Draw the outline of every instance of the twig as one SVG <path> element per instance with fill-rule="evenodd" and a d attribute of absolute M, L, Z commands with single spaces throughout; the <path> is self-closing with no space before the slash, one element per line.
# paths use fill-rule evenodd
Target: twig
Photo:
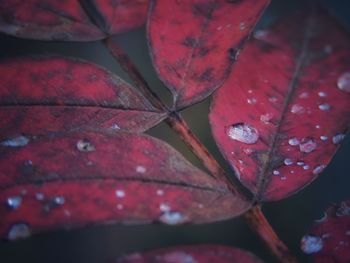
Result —
<path fill-rule="evenodd" d="M 243 195 L 231 181 L 228 176 L 216 160 L 190 129 L 187 124 L 183 119 L 176 111 L 170 112 L 168 108 L 161 100 L 158 95 L 153 92 L 136 67 L 122 48 L 109 38 L 104 40 L 107 47 L 111 53 L 121 65 L 125 72 L 127 72 L 136 85 L 142 92 L 147 99 L 156 107 L 161 110 L 167 111 L 169 115 L 165 122 L 176 132 L 191 150 L 201 161 L 208 171 L 218 180 L 226 182 L 232 193 L 236 195 Z M 252 230 L 258 234 L 269 250 L 280 262 L 293 263 L 297 262 L 290 252 L 287 246 L 280 240 L 270 224 L 262 213 L 260 204 L 257 204 L 244 214 L 246 221 Z"/>

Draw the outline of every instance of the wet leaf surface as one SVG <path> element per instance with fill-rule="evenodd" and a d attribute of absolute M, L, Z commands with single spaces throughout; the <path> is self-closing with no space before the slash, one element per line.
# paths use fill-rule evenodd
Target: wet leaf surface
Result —
<path fill-rule="evenodd" d="M 278 200 L 293 194 L 312 181 L 322 172 L 331 159 L 348 130 L 350 119 L 350 84 L 348 76 L 350 71 L 350 37 L 330 16 L 320 12 L 310 12 L 291 16 L 270 29 L 256 32 L 255 37 L 244 49 L 230 77 L 221 89 L 214 95 L 210 116 L 212 131 L 219 148 L 236 172 L 242 183 L 262 200 Z"/>
<path fill-rule="evenodd" d="M 1 219 L 0 234 L 3 238 L 13 240 L 27 237 L 34 233 L 49 229 L 84 225 L 92 223 L 146 223 L 159 222 L 171 225 L 186 223 L 202 223 L 230 218 L 239 214 L 246 210 L 250 204 L 232 195 L 225 185 L 218 182 L 186 161 L 179 153 L 163 142 L 145 135 L 125 133 L 108 134 L 79 132 L 52 136 L 28 136 L 17 139 L 16 144 L 11 144 L 9 140 L 0 142 L 0 212 Z"/>
<path fill-rule="evenodd" d="M 228 75 L 234 62 L 237 58 L 240 50 L 269 1 L 267 0 L 229 1 L 223 0 L 201 0 L 181 1 L 171 0 L 169 1 L 153 1 L 148 22 L 148 37 L 154 64 L 161 78 L 174 95 L 174 102 L 177 108 L 191 105 L 204 99 L 220 86 Z"/>
<path fill-rule="evenodd" d="M 5 128 L 1 130 L 0 140 L 24 134 L 36 135 L 75 130 L 101 130 L 113 132 L 119 131 L 142 132 L 154 126 L 164 118 L 165 114 L 155 110 L 141 94 L 118 77 L 98 66 L 84 61 L 55 57 L 46 58 L 42 57 L 10 60 L 0 63 L 0 71 L 2 75 L 0 79 L 0 117 Z"/>
<path fill-rule="evenodd" d="M 301 248 L 305 254 L 309 254 L 312 259 L 312 262 L 319 263 L 346 263 L 350 261 L 350 201 L 344 201 L 337 205 L 333 205 L 329 207 L 322 218 L 315 221 L 311 228 L 301 241 Z"/>
<path fill-rule="evenodd" d="M 88 0 L 84 1 L 75 0 L 61 1 L 27 0 L 29 1 L 7 0 L 2 0 L 0 6 L 0 31 L 12 35 L 19 37 L 44 40 L 81 41 L 87 41 L 101 39 L 107 35 L 119 33 L 135 28 L 145 23 L 148 0 L 114 1 Z"/>
<path fill-rule="evenodd" d="M 213 263 L 211 262 L 220 263 L 230 263 L 234 262 L 247 263 L 259 263 L 263 262 L 249 252 L 235 248 L 227 247 L 219 245 L 195 245 L 191 246 L 182 246 L 164 249 L 160 249 L 148 252 L 142 253 L 136 253 L 123 257 L 115 262 L 122 263 Z"/>

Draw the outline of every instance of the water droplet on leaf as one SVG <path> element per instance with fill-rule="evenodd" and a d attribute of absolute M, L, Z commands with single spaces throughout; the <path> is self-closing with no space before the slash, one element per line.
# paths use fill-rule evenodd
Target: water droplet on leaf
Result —
<path fill-rule="evenodd" d="M 334 136 L 333 136 L 332 140 L 334 144 L 338 144 L 345 138 L 345 134 L 338 134 Z"/>
<path fill-rule="evenodd" d="M 327 165 L 320 165 L 316 167 L 315 167 L 313 171 L 313 174 L 318 174 L 322 172 L 326 166 Z"/>
<path fill-rule="evenodd" d="M 82 139 L 77 142 L 76 146 L 79 151 L 86 152 L 91 152 L 96 150 L 94 145 L 88 140 L 86 139 Z"/>
<path fill-rule="evenodd" d="M 7 238 L 12 241 L 29 237 L 32 234 L 28 225 L 24 223 L 17 223 L 19 224 L 14 224 L 10 229 L 8 233 Z"/>
<path fill-rule="evenodd" d="M 292 139 L 291 137 L 288 141 L 289 145 L 294 146 L 296 146 L 300 144 L 300 143 L 299 139 L 298 139 L 294 137 Z"/>
<path fill-rule="evenodd" d="M 315 140 L 309 137 L 305 138 L 304 137 L 299 145 L 299 147 L 300 151 L 305 153 L 309 153 L 315 150 L 317 146 Z"/>
<path fill-rule="evenodd" d="M 29 143 L 30 139 L 24 136 L 19 136 L 17 137 L 12 138 L 2 141 L 0 144 L 0 145 L 8 147 L 21 147 L 25 146 Z"/>
<path fill-rule="evenodd" d="M 289 158 L 285 158 L 287 159 L 284 159 L 284 164 L 287 165 L 292 165 L 293 163 L 292 159 Z"/>
<path fill-rule="evenodd" d="M 120 198 L 124 198 L 125 196 L 125 192 L 122 190 L 116 190 L 115 193 L 116 197 Z"/>
<path fill-rule="evenodd" d="M 180 212 L 168 211 L 166 212 L 165 212 L 160 216 L 159 221 L 166 224 L 171 225 L 175 225 L 183 223 L 187 221 L 186 217 L 183 216 Z"/>
<path fill-rule="evenodd" d="M 325 111 L 330 110 L 330 108 L 331 108 L 329 104 L 325 103 L 319 105 L 319 109 Z"/>
<path fill-rule="evenodd" d="M 337 81 L 337 85 L 339 89 L 346 92 L 350 92 L 350 72 L 345 72 L 347 73 L 344 73 L 339 77 Z"/>
<path fill-rule="evenodd" d="M 231 126 L 227 129 L 227 134 L 231 139 L 239 141 L 248 144 L 252 144 L 256 143 L 259 137 L 258 130 L 253 127 L 247 124 L 242 123 L 238 123 Z"/>
<path fill-rule="evenodd" d="M 316 236 L 313 236 L 307 235 L 303 237 L 301 241 L 301 248 L 304 253 L 309 254 L 316 253 L 322 250 L 323 246 L 323 242 L 321 238 Z"/>
<path fill-rule="evenodd" d="M 7 206 L 11 208 L 11 209 L 15 209 L 19 208 L 22 202 L 22 197 L 20 196 L 12 196 L 8 198 L 7 199 Z"/>

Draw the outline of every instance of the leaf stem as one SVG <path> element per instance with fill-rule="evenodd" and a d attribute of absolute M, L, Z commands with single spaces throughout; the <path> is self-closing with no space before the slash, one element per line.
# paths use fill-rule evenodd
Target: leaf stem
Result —
<path fill-rule="evenodd" d="M 213 177 L 227 184 L 231 192 L 235 195 L 241 195 L 245 200 L 245 198 L 239 189 L 234 185 L 218 162 L 190 129 L 184 119 L 175 111 L 170 111 L 168 107 L 164 104 L 157 94 L 153 92 L 136 67 L 129 57 L 121 47 L 110 38 L 106 38 L 104 42 L 111 53 L 120 64 L 125 72 L 127 72 L 137 87 L 141 90 L 144 95 L 154 106 L 160 110 L 167 111 L 169 115 L 166 122 L 180 137 L 190 149 L 200 160 Z M 280 262 L 295 263 L 297 261 L 289 251 L 287 247 L 279 238 L 261 211 L 261 205 L 257 204 L 244 214 L 247 223 L 253 231 L 257 233 L 269 250 L 276 258 Z"/>
<path fill-rule="evenodd" d="M 280 262 L 289 263 L 296 263 L 297 261 L 292 255 L 289 251 L 286 245 L 282 242 L 274 231 L 271 226 L 262 212 L 261 208 L 261 204 L 254 205 L 249 211 L 244 214 L 245 219 L 250 228 L 259 236 L 270 251 Z"/>

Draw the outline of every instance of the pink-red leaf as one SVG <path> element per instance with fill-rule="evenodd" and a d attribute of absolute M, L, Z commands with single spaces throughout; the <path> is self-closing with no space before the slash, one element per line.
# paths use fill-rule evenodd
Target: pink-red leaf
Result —
<path fill-rule="evenodd" d="M 305 236 L 301 239 L 301 247 L 304 253 L 311 254 L 314 263 L 346 263 L 350 262 L 350 201 L 345 201 L 338 205 L 333 205 L 327 209 L 324 215 L 320 220 L 316 220 L 314 224 Z"/>
<path fill-rule="evenodd" d="M 32 58 L 12 60 L 0 63 L 0 117 L 3 127 L 0 134 L 0 140 L 21 134 L 37 135 L 72 130 L 93 130 L 142 132 L 152 127 L 158 123 L 165 117 L 165 113 L 157 112 L 141 94 L 119 78 L 106 70 L 94 64 L 76 60 L 53 57 L 51 58 Z"/>
<path fill-rule="evenodd" d="M 148 0 L 120 0 L 116 1 L 96 0 L 88 0 L 94 7 L 97 12 L 101 15 L 103 19 L 103 23 L 102 28 L 109 34 L 114 34 L 123 32 L 142 26 L 146 22 L 148 6 Z"/>
<path fill-rule="evenodd" d="M 26 0 L 27 1 L 15 0 L 2 0 L 0 6 L 0 31 L 14 36 L 28 38 L 50 40 L 93 40 L 102 38 L 106 35 L 97 28 L 93 23 L 80 5 L 78 0 L 60 1 Z"/>
<path fill-rule="evenodd" d="M 122 263 L 231 263 L 235 262 L 244 263 L 259 263 L 263 262 L 251 253 L 240 249 L 218 245 L 193 245 L 191 246 L 182 246 L 156 250 L 148 252 L 142 253 L 136 253 L 123 257 L 115 262 Z"/>
<path fill-rule="evenodd" d="M 100 39 L 106 37 L 106 35 L 119 33 L 142 25 L 146 19 L 148 0 L 111 1 L 93 0 L 82 1 L 76 0 L 61 1 L 57 0 L 52 1 L 36 0 L 28 0 L 24 1 L 12 0 L 3 0 L 0 4 L 0 31 L 12 35 L 19 37 L 47 40 L 82 41 L 86 41 Z"/>
<path fill-rule="evenodd" d="M 193 104 L 205 98 L 221 85 L 231 70 L 231 66 L 236 59 L 240 50 L 263 11 L 270 0 L 253 0 L 237 1 L 215 0 L 196 0 L 182 1 L 170 0 L 168 1 L 153 1 L 148 22 L 148 37 L 154 64 L 161 78 L 174 95 L 175 104 L 179 108 Z"/>
<path fill-rule="evenodd" d="M 85 225 L 89 223 L 108 223 L 112 222 L 141 223 L 161 222 L 172 225 L 191 222 L 196 223 L 208 222 L 230 218 L 243 212 L 250 206 L 247 202 L 232 194 L 224 185 L 193 166 L 172 148 L 163 142 L 148 136 L 121 132 L 114 134 L 75 132 L 44 136 L 22 136 L 0 142 L 0 202 L 4 205 L 0 205 L 0 236 L 12 240 L 27 237 L 33 233 L 54 228 Z"/>
<path fill-rule="evenodd" d="M 316 178 L 330 161 L 348 129 L 350 118 L 350 84 L 348 76 L 350 72 L 350 38 L 344 30 L 327 15 L 313 12 L 306 14 L 296 14 L 284 20 L 270 30 L 256 32 L 255 38 L 245 48 L 229 79 L 214 97 L 210 115 L 211 126 L 214 137 L 221 151 L 234 169 L 241 182 L 262 200 L 278 200 L 293 194 Z"/>

